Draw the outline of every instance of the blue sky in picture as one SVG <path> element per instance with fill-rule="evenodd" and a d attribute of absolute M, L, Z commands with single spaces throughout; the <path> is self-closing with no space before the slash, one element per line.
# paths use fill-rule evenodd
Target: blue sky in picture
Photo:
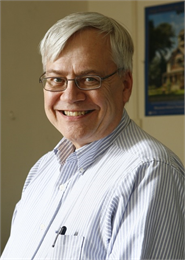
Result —
<path fill-rule="evenodd" d="M 178 40 L 177 39 L 179 33 L 183 28 L 184 30 L 184 13 L 177 14 L 176 11 L 169 11 L 171 12 L 166 12 L 151 14 L 149 16 L 149 20 L 152 20 L 154 24 L 155 27 L 162 23 L 168 23 L 172 25 L 175 32 L 176 37 L 173 39 L 175 42 L 174 48 L 176 48 L 178 44 Z"/>

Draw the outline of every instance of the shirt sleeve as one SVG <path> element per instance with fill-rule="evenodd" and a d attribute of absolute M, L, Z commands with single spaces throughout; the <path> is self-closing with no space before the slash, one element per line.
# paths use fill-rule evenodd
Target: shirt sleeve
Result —
<path fill-rule="evenodd" d="M 22 196 L 23 194 L 28 186 L 29 186 L 30 182 L 34 179 L 37 174 L 39 168 L 42 163 L 42 162 L 45 157 L 45 155 L 41 157 L 33 166 L 30 170 L 26 178 L 22 191 Z M 14 221 L 15 223 L 17 213 L 19 208 L 20 202 L 21 204 L 21 198 L 16 205 L 14 209 L 14 210 L 11 223 L 11 231 L 14 225 Z"/>
<path fill-rule="evenodd" d="M 112 218 L 112 236 L 110 240 L 110 246 L 107 260 L 120 259 L 120 260 L 137 259 L 185 259 L 184 250 L 184 176 L 180 171 L 167 164 L 156 162 L 151 162 L 141 166 L 137 169 L 137 173 L 134 181 L 133 188 L 125 208 L 123 208 L 124 195 L 120 194 L 117 200 L 116 212 Z"/>

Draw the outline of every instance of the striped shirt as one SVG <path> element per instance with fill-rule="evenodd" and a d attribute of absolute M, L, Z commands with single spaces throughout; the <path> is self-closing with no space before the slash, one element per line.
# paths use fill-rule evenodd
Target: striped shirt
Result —
<path fill-rule="evenodd" d="M 138 127 L 129 117 L 124 109 L 122 120 L 116 129 L 107 137 L 84 146 L 76 150 L 70 141 L 63 138 L 54 150 L 43 156 L 32 168 L 25 182 L 21 199 L 16 206 L 13 217 L 10 237 L 2 255 L 0 259 L 55 260 L 115 260 L 148 259 L 184 259 L 184 170 L 180 161 L 171 151 Z M 67 229 L 65 234 L 58 234 L 59 229 L 65 225 Z"/>

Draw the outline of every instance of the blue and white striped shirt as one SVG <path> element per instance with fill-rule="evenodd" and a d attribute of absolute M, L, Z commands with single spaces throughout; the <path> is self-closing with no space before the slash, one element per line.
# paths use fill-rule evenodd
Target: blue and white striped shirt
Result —
<path fill-rule="evenodd" d="M 47 259 L 52 260 L 120 260 L 143 259 L 184 259 L 184 169 L 178 158 L 167 148 L 143 131 L 132 121 L 124 110 L 122 119 L 118 127 L 110 135 L 105 138 L 84 146 L 76 151 L 70 141 L 63 138 L 54 150 L 43 156 L 32 168 L 25 183 L 21 199 L 17 205 L 13 217 L 10 238 L 0 259 L 35 260 Z M 63 226 L 67 227 L 66 235 L 59 235 L 53 248 L 58 229 Z"/>

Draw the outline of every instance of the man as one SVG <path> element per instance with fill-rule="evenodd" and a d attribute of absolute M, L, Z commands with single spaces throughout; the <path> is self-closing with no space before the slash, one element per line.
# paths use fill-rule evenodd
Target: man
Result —
<path fill-rule="evenodd" d="M 122 26 L 112 19 L 97 13 L 77 13 L 68 16 L 56 23 L 46 34 L 41 43 L 40 47 L 44 70 L 40 80 L 44 88 L 44 98 L 46 115 L 59 132 L 64 136 L 55 149 L 42 157 L 31 170 L 25 183 L 21 199 L 16 207 L 13 218 L 10 238 L 2 255 L 2 259 L 58 259 L 109 260 L 150 259 L 184 259 L 184 196 L 183 191 L 184 173 L 182 164 L 176 156 L 167 148 L 139 128 L 129 117 L 125 109 L 125 105 L 130 98 L 132 87 L 132 65 L 133 45 L 131 37 Z"/>

